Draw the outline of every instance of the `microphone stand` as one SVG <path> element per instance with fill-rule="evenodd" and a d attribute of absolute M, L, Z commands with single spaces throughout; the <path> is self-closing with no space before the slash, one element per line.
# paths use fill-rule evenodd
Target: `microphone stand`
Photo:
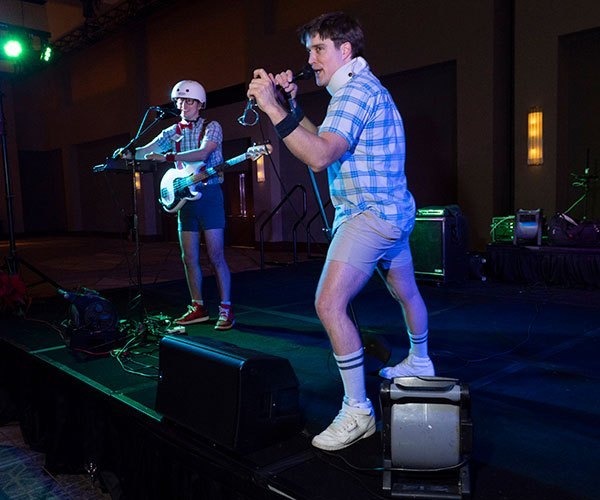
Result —
<path fill-rule="evenodd" d="M 370 374 L 378 372 L 387 362 L 391 356 L 391 350 L 388 342 L 376 335 L 372 334 L 366 334 L 361 332 L 354 309 L 351 301 L 348 306 L 350 316 L 361 337 L 364 350 L 364 354 L 365 372 Z M 330 225 L 327 218 L 314 173 L 309 167 L 308 169 L 309 175 L 313 191 L 318 205 L 322 220 L 324 231 L 329 242 L 333 239 Z M 375 269 L 394 298 L 395 296 L 384 277 L 380 268 Z"/>
<path fill-rule="evenodd" d="M 6 198 L 9 245 L 9 254 L 5 259 L 9 274 L 17 274 L 19 269 L 19 264 L 22 264 L 45 281 L 57 289 L 62 289 L 62 286 L 19 256 L 17 252 L 14 228 L 13 208 L 12 201 L 13 197 L 11 189 L 10 170 L 8 160 L 7 145 L 6 120 L 4 114 L 4 108 L 3 104 L 4 94 L 2 91 L 1 80 L 0 81 L 0 132 L 4 173 L 4 178 Z"/>
<path fill-rule="evenodd" d="M 139 334 L 145 334 L 145 324 L 146 314 L 143 291 L 141 255 L 141 249 L 139 237 L 139 224 L 137 194 L 136 179 L 136 172 L 143 173 L 138 162 L 135 158 L 135 149 L 133 155 L 133 159 L 125 161 L 131 164 L 132 209 L 131 226 L 131 230 L 134 243 L 136 268 L 137 290 L 137 296 L 133 298 L 133 303 L 139 308 L 140 328 Z M 146 111 L 136 134 L 123 149 L 128 150 L 136 144 L 140 137 L 152 128 L 161 120 L 165 117 L 165 113 L 161 110 L 157 110 L 157 115 L 150 124 L 143 128 L 150 110 L 156 108 L 149 108 Z"/>
<path fill-rule="evenodd" d="M 587 198 L 591 183 L 598 180 L 598 175 L 590 173 L 589 158 L 590 151 L 588 147 L 586 154 L 586 164 L 583 175 L 579 175 L 574 172 L 570 174 L 573 179 L 571 185 L 578 188 L 582 187 L 584 191 L 583 195 L 576 200 L 564 213 L 567 214 L 577 206 L 580 202 L 584 201 L 582 222 L 583 221 L 587 220 L 588 199 Z"/>

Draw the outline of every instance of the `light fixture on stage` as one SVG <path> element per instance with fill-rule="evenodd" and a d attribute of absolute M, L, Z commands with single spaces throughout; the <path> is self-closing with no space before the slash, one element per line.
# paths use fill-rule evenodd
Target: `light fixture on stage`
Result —
<path fill-rule="evenodd" d="M 40 60 L 45 63 L 49 63 L 51 60 L 53 55 L 53 51 L 52 47 L 49 43 L 45 43 L 42 47 L 42 49 L 40 55 Z"/>
<path fill-rule="evenodd" d="M 0 58 L 13 67 L 24 68 L 34 67 L 40 64 L 47 64 L 52 58 L 52 48 L 49 41 L 51 35 L 47 32 L 28 28 L 21 26 L 12 25 L 0 22 Z"/>
<path fill-rule="evenodd" d="M 527 164 L 531 166 L 539 165 L 543 165 L 543 110 L 539 107 L 533 107 L 529 109 L 528 118 L 528 145 Z"/>
<path fill-rule="evenodd" d="M 382 411 L 383 469 L 383 490 L 393 498 L 416 498 L 461 499 L 470 496 L 470 478 L 468 461 L 472 446 L 472 425 L 470 415 L 470 400 L 468 387 L 455 379 L 436 377 L 401 377 L 381 383 L 380 398 Z"/>
<path fill-rule="evenodd" d="M 14 59 L 18 58 L 22 55 L 23 51 L 23 44 L 19 39 L 15 38 L 10 38 L 3 43 L 3 51 L 5 56 L 9 58 Z"/>
<path fill-rule="evenodd" d="M 82 288 L 79 292 L 71 292 L 60 289 L 58 291 L 65 299 L 71 303 L 68 320 L 64 323 L 69 337 L 69 347 L 76 350 L 93 351 L 107 351 L 115 347 L 116 343 L 123 339 L 124 335 L 118 328 L 118 318 L 116 309 L 111 302 L 101 296 L 94 290 Z"/>
<path fill-rule="evenodd" d="M 525 243 L 534 244 L 541 247 L 542 237 L 542 229 L 543 221 L 541 209 L 529 210 L 521 210 L 521 209 L 516 212 L 514 223 L 514 234 L 513 243 L 516 245 Z"/>

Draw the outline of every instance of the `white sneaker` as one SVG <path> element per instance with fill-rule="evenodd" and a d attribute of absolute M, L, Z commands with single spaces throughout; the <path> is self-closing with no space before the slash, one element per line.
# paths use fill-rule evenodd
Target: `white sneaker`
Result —
<path fill-rule="evenodd" d="M 433 364 L 429 357 L 426 358 L 418 357 L 410 353 L 403 361 L 396 365 L 391 367 L 384 367 L 379 371 L 379 375 L 384 378 L 391 379 L 397 377 L 420 376 L 434 376 L 435 372 Z"/>
<path fill-rule="evenodd" d="M 368 406 L 361 408 L 350 406 L 344 401 L 341 410 L 330 425 L 322 432 L 314 437 L 311 444 L 317 448 L 331 451 L 343 449 L 351 445 L 361 439 L 366 438 L 375 433 L 376 428 L 376 424 L 373 407 L 370 401 L 367 400 Z"/>

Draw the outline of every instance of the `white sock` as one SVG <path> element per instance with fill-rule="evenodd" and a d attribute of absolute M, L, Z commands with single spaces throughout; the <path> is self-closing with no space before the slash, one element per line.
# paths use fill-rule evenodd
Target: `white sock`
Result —
<path fill-rule="evenodd" d="M 408 330 L 407 331 L 410 342 L 410 349 L 409 353 L 422 358 L 428 358 L 428 329 L 424 333 L 418 334 L 414 334 Z"/>
<path fill-rule="evenodd" d="M 198 304 L 203 306 L 204 304 L 204 303 L 203 299 L 192 299 L 192 303 L 194 304 Z"/>
<path fill-rule="evenodd" d="M 366 395 L 364 371 L 364 352 L 362 348 L 360 350 L 346 355 L 337 356 L 334 352 L 334 357 L 337 363 L 343 383 L 346 402 L 351 406 L 357 405 L 366 401 Z"/>

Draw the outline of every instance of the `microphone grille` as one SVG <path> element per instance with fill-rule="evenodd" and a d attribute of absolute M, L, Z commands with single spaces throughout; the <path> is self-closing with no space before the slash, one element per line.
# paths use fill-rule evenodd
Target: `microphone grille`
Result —
<path fill-rule="evenodd" d="M 307 64 L 299 73 L 295 75 L 294 80 L 305 80 L 309 79 L 313 76 L 314 72 L 313 67 L 312 69 L 311 65 Z"/>

